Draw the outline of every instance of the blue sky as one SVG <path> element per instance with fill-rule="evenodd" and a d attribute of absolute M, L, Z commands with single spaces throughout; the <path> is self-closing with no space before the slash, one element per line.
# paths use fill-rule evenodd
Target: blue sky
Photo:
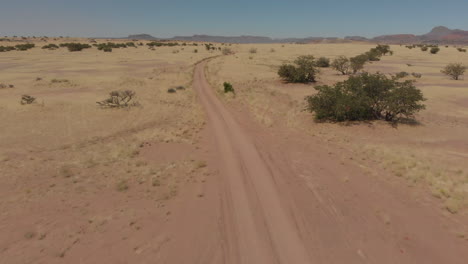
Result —
<path fill-rule="evenodd" d="M 429 31 L 432 27 L 440 25 L 468 30 L 468 0 L 411 0 L 395 0 L 391 1 L 373 0 L 260 0 L 199 0 L 191 1 L 169 0 L 12 0 L 0 0 L 0 36 L 8 35 L 43 36 L 120 37 L 140 33 L 146 33 L 159 37 L 170 37 L 177 35 L 205 34 L 230 36 L 235 35 L 258 35 L 276 37 L 338 36 L 360 35 L 368 37 L 386 34 L 403 33 L 423 34 Z"/>

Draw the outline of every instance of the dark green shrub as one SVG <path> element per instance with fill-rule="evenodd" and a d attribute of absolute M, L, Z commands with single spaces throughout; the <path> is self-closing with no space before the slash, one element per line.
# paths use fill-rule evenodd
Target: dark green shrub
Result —
<path fill-rule="evenodd" d="M 7 52 L 9 51 L 16 50 L 16 48 L 12 46 L 0 46 L 0 52 Z"/>
<path fill-rule="evenodd" d="M 227 82 L 225 82 L 223 83 L 224 89 L 224 93 L 230 93 L 228 92 L 235 93 L 235 91 L 231 83 Z"/>
<path fill-rule="evenodd" d="M 396 73 L 394 77 L 397 79 L 405 78 L 405 77 L 409 76 L 409 73 L 404 71 Z"/>
<path fill-rule="evenodd" d="M 110 47 L 104 47 L 102 50 L 105 52 L 112 52 L 112 48 Z"/>
<path fill-rule="evenodd" d="M 466 70 L 467 67 L 460 63 L 449 63 L 441 72 L 449 76 L 453 79 L 455 80 L 459 80 L 459 77 L 463 75 Z"/>
<path fill-rule="evenodd" d="M 88 44 L 76 43 L 64 43 L 60 44 L 60 47 L 67 47 L 70 52 L 72 52 L 81 51 L 81 50 L 90 48 L 92 47 Z"/>
<path fill-rule="evenodd" d="M 427 51 L 428 49 L 428 47 L 426 46 L 422 46 L 421 49 L 423 51 Z"/>
<path fill-rule="evenodd" d="M 349 59 L 345 56 L 339 56 L 332 61 L 331 66 L 331 67 L 344 75 L 348 74 L 350 67 L 350 63 Z"/>
<path fill-rule="evenodd" d="M 301 83 L 316 82 L 316 75 L 320 72 L 315 66 L 315 61 L 314 56 L 308 55 L 306 56 L 299 56 L 294 62 L 295 65 L 285 64 L 281 65 L 278 71 L 278 75 L 284 80 L 288 82 L 297 83 Z"/>
<path fill-rule="evenodd" d="M 376 51 L 382 55 L 384 55 L 388 54 L 392 55 L 394 53 L 391 50 L 389 45 L 381 45 L 379 44 L 375 49 Z"/>
<path fill-rule="evenodd" d="M 433 54 L 437 54 L 440 50 L 441 49 L 437 47 L 433 47 L 430 49 L 430 53 Z"/>
<path fill-rule="evenodd" d="M 460 52 L 466 52 L 466 49 L 462 48 L 458 48 L 456 49 Z"/>
<path fill-rule="evenodd" d="M 176 89 L 172 88 L 170 88 L 166 91 L 169 93 L 176 93 Z"/>
<path fill-rule="evenodd" d="M 329 59 L 325 57 L 321 57 L 317 59 L 316 64 L 317 67 L 325 68 L 330 67 L 330 59 Z"/>
<path fill-rule="evenodd" d="M 359 55 L 351 58 L 349 59 L 350 65 L 350 67 L 355 75 L 359 70 L 363 69 L 365 64 L 368 60 L 368 56 L 364 55 Z"/>
<path fill-rule="evenodd" d="M 382 55 L 379 51 L 375 49 L 371 49 L 371 50 L 365 53 L 365 54 L 367 57 L 368 61 L 380 61 L 380 58 Z"/>
<path fill-rule="evenodd" d="M 29 44 L 23 44 L 15 45 L 16 50 L 21 51 L 25 51 L 31 49 L 35 47 L 35 44 L 27 43 Z"/>
<path fill-rule="evenodd" d="M 315 113 L 316 120 L 341 121 L 368 120 L 383 119 L 387 121 L 396 121 L 402 118 L 412 118 L 415 113 L 425 108 L 421 102 L 425 100 L 420 90 L 414 86 L 414 82 L 410 81 L 400 82 L 393 78 L 388 78 L 383 74 L 379 73 L 375 74 L 364 73 L 358 76 L 351 76 L 345 82 L 340 82 L 333 86 L 323 85 L 314 88 L 319 92 L 315 95 L 305 97 L 307 104 L 307 110 Z"/>
<path fill-rule="evenodd" d="M 59 48 L 60 47 L 55 44 L 49 44 L 42 47 L 42 49 L 45 49 L 54 50 Z"/>

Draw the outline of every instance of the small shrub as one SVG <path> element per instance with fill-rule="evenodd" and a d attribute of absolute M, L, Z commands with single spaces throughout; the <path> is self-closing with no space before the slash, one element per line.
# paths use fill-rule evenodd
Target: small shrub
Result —
<path fill-rule="evenodd" d="M 411 75 L 416 78 L 421 78 L 422 76 L 422 74 L 421 73 L 417 73 L 413 72 Z"/>
<path fill-rule="evenodd" d="M 235 93 L 235 91 L 231 83 L 227 82 L 225 82 L 223 83 L 224 89 L 224 93 L 230 93 L 228 92 Z"/>
<path fill-rule="evenodd" d="M 55 44 L 49 44 L 42 47 L 42 49 L 45 49 L 54 50 L 59 48 L 60 47 Z"/>
<path fill-rule="evenodd" d="M 0 84 L 0 89 L 10 88 L 14 88 L 15 86 L 11 84 L 7 84 L 9 85 L 1 83 Z"/>
<path fill-rule="evenodd" d="M 433 47 L 430 49 L 430 53 L 433 54 L 437 54 L 440 50 L 441 49 L 437 47 Z"/>
<path fill-rule="evenodd" d="M 425 51 L 424 52 L 428 50 L 428 47 L 426 46 L 422 46 L 421 49 L 421 51 Z"/>
<path fill-rule="evenodd" d="M 460 52 L 466 52 L 466 49 L 462 48 L 458 48 L 456 49 Z"/>
<path fill-rule="evenodd" d="M 123 108 L 132 106 L 136 106 L 139 104 L 136 102 L 132 102 L 132 101 L 135 97 L 136 93 L 134 91 L 130 90 L 121 90 L 119 91 L 113 91 L 109 93 L 109 98 L 106 99 L 102 101 L 96 103 L 103 108 Z"/>
<path fill-rule="evenodd" d="M 250 48 L 249 51 L 249 53 L 253 54 L 257 53 L 257 49 L 255 48 Z"/>
<path fill-rule="evenodd" d="M 332 61 L 331 66 L 331 67 L 344 75 L 348 74 L 350 67 L 350 63 L 349 59 L 345 56 L 340 56 L 338 57 Z"/>
<path fill-rule="evenodd" d="M 184 90 L 187 89 L 183 86 L 178 86 L 177 85 L 176 90 Z"/>
<path fill-rule="evenodd" d="M 87 49 L 92 47 L 88 44 L 76 43 L 63 43 L 59 45 L 61 46 L 59 47 L 67 47 L 70 52 L 74 52 L 81 51 L 84 49 Z"/>
<path fill-rule="evenodd" d="M 20 103 L 23 105 L 27 104 L 31 104 L 35 102 L 36 98 L 32 96 L 28 95 L 22 95 Z"/>
<path fill-rule="evenodd" d="M 271 48 L 270 51 L 272 53 L 274 53 L 276 50 L 273 48 Z"/>
<path fill-rule="evenodd" d="M 106 47 L 102 49 L 104 52 L 112 52 L 113 49 L 110 47 Z"/>
<path fill-rule="evenodd" d="M 128 182 L 125 180 L 121 180 L 117 185 L 117 189 L 120 193 L 121 192 L 125 191 L 129 189 Z"/>
<path fill-rule="evenodd" d="M 195 53 L 198 53 L 198 50 L 196 49 L 195 48 L 193 52 Z"/>
<path fill-rule="evenodd" d="M 29 43 L 27 44 L 23 44 L 15 45 L 16 50 L 21 51 L 26 51 L 35 47 L 35 44 L 31 44 Z"/>
<path fill-rule="evenodd" d="M 398 79 L 404 78 L 410 75 L 408 74 L 410 73 L 404 71 L 396 73 L 394 77 Z"/>
<path fill-rule="evenodd" d="M 222 49 L 222 54 L 225 55 L 229 55 L 233 54 L 233 51 L 229 48 L 226 47 Z"/>
<path fill-rule="evenodd" d="M 421 102 L 425 100 L 420 90 L 415 87 L 412 81 L 399 82 L 396 78 L 388 78 L 383 74 L 378 73 L 374 74 L 364 73 L 358 76 L 351 76 L 346 81 L 340 82 L 333 86 L 323 85 L 314 88 L 319 92 L 315 95 L 305 97 L 307 104 L 307 110 L 315 113 L 315 118 L 318 120 L 339 121 L 368 120 L 383 119 L 387 121 L 396 121 L 402 118 L 411 118 L 417 112 L 425 108 Z"/>
<path fill-rule="evenodd" d="M 317 67 L 325 68 L 330 67 L 330 59 L 329 59 L 325 57 L 321 57 L 317 59 L 316 64 Z"/>
<path fill-rule="evenodd" d="M 51 82 L 52 84 L 61 83 L 69 83 L 69 80 L 65 79 L 52 79 Z"/>
<path fill-rule="evenodd" d="M 451 77 L 451 78 L 455 80 L 459 80 L 460 76 L 462 76 L 465 72 L 467 67 L 460 63 L 450 63 L 442 70 L 441 71 L 442 73 L 447 75 Z"/>
<path fill-rule="evenodd" d="M 176 89 L 172 88 L 170 88 L 166 91 L 169 93 L 176 93 Z"/>

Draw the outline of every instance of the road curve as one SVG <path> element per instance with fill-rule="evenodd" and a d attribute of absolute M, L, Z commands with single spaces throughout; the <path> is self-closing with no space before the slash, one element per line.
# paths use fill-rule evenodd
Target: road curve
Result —
<path fill-rule="evenodd" d="M 296 225 L 292 217 L 285 209 L 281 201 L 278 190 L 271 172 L 272 170 L 262 158 L 249 137 L 213 92 L 205 77 L 206 60 L 196 65 L 194 76 L 193 87 L 197 92 L 200 100 L 206 111 L 217 149 L 222 164 L 225 187 L 223 200 L 224 230 L 227 238 L 225 242 L 228 262 L 265 264 L 280 263 L 311 263 Z"/>

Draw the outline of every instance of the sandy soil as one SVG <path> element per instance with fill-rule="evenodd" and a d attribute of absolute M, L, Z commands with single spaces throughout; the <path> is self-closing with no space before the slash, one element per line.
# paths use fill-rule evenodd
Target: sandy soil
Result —
<path fill-rule="evenodd" d="M 34 50 L 0 54 L 0 83 L 13 83 L 15 88 L 1 90 L 0 169 L 2 199 L 0 203 L 0 263 L 451 263 L 464 263 L 468 256 L 466 200 L 467 194 L 468 121 L 466 80 L 454 82 L 439 74 L 441 66 L 461 58 L 450 46 L 434 56 L 392 45 L 396 53 L 368 66 L 367 70 L 394 73 L 402 70 L 424 74 L 418 84 L 428 99 L 427 110 L 416 116 L 421 124 L 393 127 L 381 122 L 342 125 L 313 123 L 310 113 L 301 112 L 303 96 L 313 93 L 312 86 L 283 84 L 277 78 L 276 69 L 283 62 L 305 54 L 320 56 L 355 55 L 370 49 L 370 45 L 341 44 L 317 45 L 286 45 L 256 45 L 258 52 L 254 54 L 247 52 L 253 45 L 233 45 L 236 55 L 218 56 L 220 52 L 207 52 L 200 46 L 195 54 L 192 47 L 164 47 L 151 51 L 146 48 L 115 50 L 110 55 L 93 49 L 80 52 Z M 95 101 L 104 99 L 108 92 L 117 89 L 134 89 L 142 106 L 126 110 L 97 109 Z M 327 69 L 322 71 L 319 83 L 333 83 L 345 78 Z M 219 92 L 223 81 L 233 82 L 237 96 L 226 96 Z M 23 106 L 18 103 L 21 94 L 30 94 L 38 98 L 38 104 Z M 166 89 L 182 84 L 187 88 L 174 94 L 168 94 Z M 65 79 L 69 81 L 57 83 L 52 79 Z"/>

